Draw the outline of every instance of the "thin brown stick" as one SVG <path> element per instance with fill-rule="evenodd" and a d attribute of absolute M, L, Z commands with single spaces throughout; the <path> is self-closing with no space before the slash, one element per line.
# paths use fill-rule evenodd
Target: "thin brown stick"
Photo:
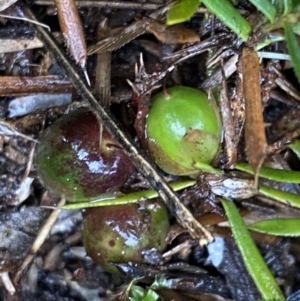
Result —
<path fill-rule="evenodd" d="M 203 82 L 200 87 L 201 89 L 206 91 L 209 89 L 211 89 L 221 84 L 222 80 L 222 73 L 221 69 L 219 69 Z M 224 64 L 223 68 L 225 76 L 225 78 L 227 78 L 231 76 L 236 70 L 237 69 L 236 64 L 238 60 L 238 55 L 234 55 L 225 63 Z"/>
<path fill-rule="evenodd" d="M 0 96 L 8 96 L 25 95 L 35 93 L 69 93 L 73 91 L 73 88 L 71 84 L 68 80 L 63 80 L 56 76 L 44 76 L 30 77 L 8 76 L 0 76 Z"/>
<path fill-rule="evenodd" d="M 53 37 L 40 26 L 32 25 L 35 30 L 38 37 L 42 40 L 49 50 L 49 51 L 65 71 L 70 81 L 82 97 L 89 102 L 91 108 L 98 119 L 102 121 L 106 128 L 116 141 L 122 148 L 132 161 L 135 166 L 145 177 L 154 190 L 156 190 L 170 211 L 174 214 L 180 225 L 187 229 L 192 237 L 202 246 L 213 241 L 213 236 L 199 223 L 182 203 L 178 196 L 170 187 L 152 164 L 150 163 L 142 156 L 129 137 L 120 130 L 111 114 L 97 101 L 90 88 L 77 72 L 69 58 L 63 53 Z M 26 16 L 34 20 L 35 20 L 35 16 L 28 7 L 24 6 L 23 11 Z"/>
<path fill-rule="evenodd" d="M 166 62 L 170 62 L 170 60 L 173 64 L 177 64 L 181 62 L 185 61 L 190 58 L 212 49 L 216 47 L 220 47 L 224 44 L 228 43 L 232 40 L 233 36 L 231 33 L 220 33 L 201 42 L 191 46 L 178 51 L 174 53 L 169 56 L 164 57 L 163 60 Z"/>
<path fill-rule="evenodd" d="M 88 1 L 83 0 L 79 1 L 75 1 L 76 6 L 81 7 L 93 7 L 104 8 L 125 9 L 133 9 L 152 10 L 156 10 L 162 6 L 158 4 L 144 3 L 138 3 L 122 1 L 123 2 L 113 1 L 98 1 L 96 0 L 92 1 Z M 33 2 L 37 5 L 53 5 L 55 1 L 51 0 L 37 0 Z"/>
<path fill-rule="evenodd" d="M 164 13 L 168 10 L 169 6 L 166 6 L 150 14 L 148 18 L 134 22 L 134 23 L 126 27 L 122 30 L 112 35 L 89 47 L 87 54 L 90 55 L 96 53 L 104 52 L 109 51 L 113 51 L 123 46 L 131 41 L 137 37 L 143 34 L 147 31 L 146 27 L 152 22 L 161 18 Z"/>
<path fill-rule="evenodd" d="M 299 102 L 300 101 L 300 97 L 299 92 L 284 76 L 278 69 L 273 66 L 270 68 L 275 72 L 278 77 L 277 79 L 276 77 L 275 83 L 284 91 L 289 95 Z"/>
<path fill-rule="evenodd" d="M 237 156 L 237 150 L 234 127 L 232 110 L 231 109 L 230 102 L 225 75 L 224 70 L 223 61 L 221 61 L 222 80 L 222 84 L 220 92 L 220 108 L 223 126 L 224 132 L 224 137 L 226 148 L 226 152 L 227 162 L 226 161 L 227 168 L 232 168 L 236 162 Z"/>
<path fill-rule="evenodd" d="M 97 54 L 96 76 L 95 81 L 95 91 L 97 95 L 102 101 L 104 106 L 109 107 L 111 103 L 111 51 L 106 52 Z M 100 23 L 98 29 L 98 38 L 99 40 L 107 37 L 109 31 L 106 20 Z"/>
<path fill-rule="evenodd" d="M 13 295 L 16 291 L 16 290 L 12 282 L 11 281 L 10 277 L 8 272 L 0 272 L 0 277 L 6 289 L 9 293 L 9 294 Z"/>
<path fill-rule="evenodd" d="M 23 262 L 21 266 L 14 277 L 14 283 L 16 284 L 19 280 L 24 271 L 26 270 L 29 265 L 32 261 L 36 253 L 40 248 L 48 236 L 61 211 L 60 207 L 64 205 L 66 200 L 64 199 L 66 198 L 61 198 L 60 202 L 58 203 L 57 208 L 53 211 L 52 212 L 40 230 L 34 242 L 33 243 L 28 255 L 26 257 Z"/>

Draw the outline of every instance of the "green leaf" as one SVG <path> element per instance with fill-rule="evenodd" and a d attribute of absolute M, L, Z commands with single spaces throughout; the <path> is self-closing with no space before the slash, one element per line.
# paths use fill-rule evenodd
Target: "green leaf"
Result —
<path fill-rule="evenodd" d="M 137 285 L 132 285 L 130 289 L 129 296 L 129 300 L 132 301 L 143 301 L 144 299 L 145 294 L 145 290 L 141 287 Z"/>
<path fill-rule="evenodd" d="M 294 1 L 290 0 L 283 0 L 284 4 L 284 10 L 283 14 L 286 14 L 292 11 L 293 7 L 293 3 L 292 2 Z"/>
<path fill-rule="evenodd" d="M 156 301 L 160 298 L 158 294 L 154 291 L 150 289 L 148 289 L 145 297 L 143 300 L 144 301 Z"/>
<path fill-rule="evenodd" d="M 255 223 L 248 226 L 248 229 L 267 234 L 278 236 L 300 236 L 300 219 L 292 218 L 278 218 L 270 220 L 266 220 Z"/>
<path fill-rule="evenodd" d="M 155 276 L 155 280 L 154 281 L 150 287 L 151 289 L 156 290 L 160 289 L 161 288 L 169 288 L 170 286 L 168 285 L 168 281 L 165 276 L 164 274 L 160 275 Z"/>
<path fill-rule="evenodd" d="M 261 49 L 266 47 L 271 44 L 273 44 L 277 42 L 280 42 L 285 40 L 283 35 L 281 34 L 277 34 L 273 32 L 268 34 L 267 34 L 264 39 L 260 41 L 256 44 L 255 49 L 257 51 L 261 50 Z"/>
<path fill-rule="evenodd" d="M 252 29 L 250 25 L 239 13 L 227 0 L 202 0 L 202 2 L 206 7 L 210 11 L 219 19 L 229 28 L 240 37 L 243 41 L 247 40 Z"/>
<path fill-rule="evenodd" d="M 285 10 L 284 4 L 282 0 L 271 0 L 272 4 L 275 8 L 278 16 L 283 14 L 284 8 Z"/>
<path fill-rule="evenodd" d="M 193 165 L 193 167 L 200 170 L 204 172 L 215 174 L 218 174 L 221 175 L 225 173 L 222 170 L 218 169 L 217 169 L 206 163 L 200 162 L 195 162 Z"/>
<path fill-rule="evenodd" d="M 130 193 L 112 198 L 101 198 L 99 195 L 99 199 L 92 202 L 74 203 L 68 204 L 61 207 L 61 209 L 75 210 L 80 209 L 90 208 L 103 206 L 118 205 L 136 203 L 142 199 L 152 199 L 158 197 L 158 193 L 153 190 L 146 190 L 137 192 Z M 195 184 L 197 182 L 194 180 L 178 182 L 170 184 L 171 188 L 176 191 L 189 187 Z"/>
<path fill-rule="evenodd" d="M 225 210 L 232 232 L 234 238 L 237 246 L 242 256 L 245 265 L 247 269 L 263 298 L 267 300 L 284 300 L 284 297 L 273 276 L 269 270 L 267 266 L 253 241 L 235 205 L 232 201 L 228 201 L 223 199 L 220 199 Z"/>
<path fill-rule="evenodd" d="M 300 35 L 300 23 L 296 23 L 298 24 L 292 25 L 293 32 L 298 35 Z"/>
<path fill-rule="evenodd" d="M 298 139 L 295 140 L 290 144 L 288 146 L 297 156 L 299 160 L 300 158 L 300 140 Z M 300 27 L 299 28 L 300 30 Z"/>
<path fill-rule="evenodd" d="M 262 30 L 266 33 L 269 32 L 274 31 L 274 30 L 283 28 L 286 26 L 292 26 L 297 32 L 297 24 L 299 23 L 300 17 L 299 12 L 292 12 L 294 13 L 289 13 L 278 17 L 274 23 L 268 23 L 264 25 Z"/>
<path fill-rule="evenodd" d="M 167 25 L 172 25 L 184 22 L 190 20 L 192 16 L 193 16 L 200 4 L 199 0 L 180 0 L 180 1 L 174 4 L 170 9 L 167 14 Z"/>
<path fill-rule="evenodd" d="M 288 170 L 282 170 L 263 167 L 262 167 L 259 172 L 259 177 L 260 177 L 280 182 L 289 183 L 299 184 L 300 182 L 300 172 Z M 254 173 L 252 169 L 249 164 L 243 163 L 237 163 L 235 167 L 238 170 L 254 175 Z"/>
<path fill-rule="evenodd" d="M 295 194 L 290 193 L 285 191 L 278 190 L 267 186 L 261 185 L 260 184 L 259 191 L 259 192 L 265 196 L 269 197 L 277 201 L 288 205 L 295 208 L 300 208 L 300 196 Z"/>
<path fill-rule="evenodd" d="M 276 10 L 275 8 L 269 0 L 249 0 L 257 9 L 258 10 L 262 12 L 264 16 L 266 16 L 270 22 L 274 22 L 276 15 Z"/>
<path fill-rule="evenodd" d="M 286 41 L 286 45 L 289 53 L 291 57 L 292 64 L 294 69 L 294 71 L 299 83 L 300 83 L 300 55 L 299 57 L 300 49 L 295 34 L 294 34 L 292 26 L 288 26 L 288 25 L 284 27 Z"/>
<path fill-rule="evenodd" d="M 300 11 L 300 1 L 298 0 L 292 0 L 292 7 L 294 12 Z"/>

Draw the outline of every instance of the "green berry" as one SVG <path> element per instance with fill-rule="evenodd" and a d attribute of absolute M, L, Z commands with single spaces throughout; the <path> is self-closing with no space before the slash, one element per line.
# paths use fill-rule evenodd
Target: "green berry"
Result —
<path fill-rule="evenodd" d="M 160 202 L 147 201 L 142 205 L 136 203 L 132 204 L 114 206 L 98 207 L 86 210 L 83 215 L 84 219 L 83 224 L 82 239 L 88 255 L 98 264 L 106 270 L 114 272 L 115 270 L 109 262 L 120 263 L 126 263 L 130 261 L 136 263 L 143 263 L 143 255 L 145 252 L 155 248 L 157 252 L 162 252 L 166 247 L 166 236 L 169 230 L 169 222 L 168 213 L 165 206 Z"/>
<path fill-rule="evenodd" d="M 218 153 L 220 145 L 222 133 L 222 126 L 220 120 L 219 112 L 208 100 L 206 95 L 202 92 L 193 88 L 180 86 L 176 86 L 154 96 L 151 101 L 151 108 L 147 117 L 146 126 L 147 141 L 149 150 L 157 165 L 163 170 L 168 173 L 176 175 L 196 175 L 199 171 L 198 167 L 200 163 L 210 164 Z"/>
<path fill-rule="evenodd" d="M 100 140 L 99 122 L 92 112 L 84 110 L 78 110 L 62 117 L 43 132 L 37 145 L 36 152 L 36 168 L 39 176 L 44 186 L 54 193 L 60 196 L 65 196 L 68 201 L 77 202 L 93 200 L 102 194 L 113 191 L 121 187 L 134 171 L 134 167 L 130 160 L 105 129 L 103 129 L 101 144 Z"/>

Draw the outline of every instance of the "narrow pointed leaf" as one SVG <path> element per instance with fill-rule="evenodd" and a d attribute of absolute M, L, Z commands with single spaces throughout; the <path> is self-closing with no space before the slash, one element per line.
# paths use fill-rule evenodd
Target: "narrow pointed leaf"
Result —
<path fill-rule="evenodd" d="M 180 1 L 174 4 L 170 9 L 167 14 L 167 25 L 172 25 L 184 22 L 190 20 L 192 16 L 193 16 L 200 4 L 199 0 L 180 0 Z"/>
<path fill-rule="evenodd" d="M 222 199 L 220 199 L 225 210 L 229 223 L 231 227 L 232 233 L 238 248 L 240 251 L 245 265 L 248 271 L 262 296 L 264 300 L 284 300 L 283 295 L 274 278 L 263 259 L 252 239 L 240 215 L 238 210 L 233 202 Z"/>
<path fill-rule="evenodd" d="M 265 196 L 269 197 L 277 201 L 288 205 L 295 208 L 300 208 L 300 196 L 295 194 L 290 193 L 285 191 L 278 190 L 267 186 L 261 185 L 259 188 L 259 192 Z"/>
<path fill-rule="evenodd" d="M 203 0 L 202 2 L 206 7 L 210 11 L 219 19 L 229 28 L 235 33 L 243 40 L 245 41 L 247 40 L 252 29 L 250 25 L 230 3 L 226 0 Z"/>
<path fill-rule="evenodd" d="M 276 218 L 278 219 L 267 220 L 255 223 L 248 226 L 248 229 L 259 232 L 271 235 L 280 236 L 300 236 L 300 219 L 292 218 Z"/>
<path fill-rule="evenodd" d="M 114 197 L 106 198 L 102 198 L 99 195 L 99 200 L 95 200 L 92 202 L 74 203 L 63 206 L 62 209 L 74 210 L 81 209 L 97 207 L 115 205 L 120 205 L 124 204 L 135 203 L 143 199 L 152 199 L 158 197 L 158 193 L 153 190 L 146 190 L 142 191 L 136 192 Z M 170 184 L 171 187 L 176 191 L 192 186 L 196 183 L 193 179 L 189 181 L 179 182 Z"/>
<path fill-rule="evenodd" d="M 274 20 L 276 16 L 276 9 L 274 5 L 268 0 L 249 0 L 257 9 L 258 10 L 262 12 L 264 16 L 266 16 L 270 22 L 274 22 Z"/>
<path fill-rule="evenodd" d="M 293 1 L 291 0 L 283 0 L 284 6 L 284 11 L 283 13 L 284 15 L 287 14 L 292 11 L 293 7 Z"/>
<path fill-rule="evenodd" d="M 267 179 L 276 181 L 281 182 L 299 184 L 300 182 L 300 172 L 288 170 L 283 170 L 275 169 L 264 167 L 262 167 L 259 172 L 259 177 L 265 178 Z M 254 173 L 252 169 L 249 164 L 243 163 L 239 163 L 235 165 L 236 169 L 253 175 Z"/>
<path fill-rule="evenodd" d="M 285 26 L 284 28 L 286 41 L 286 45 L 289 53 L 291 57 L 292 63 L 296 77 L 297 77 L 299 84 L 300 82 L 300 59 L 299 52 L 300 54 L 300 49 L 296 36 L 293 31 L 292 26 Z"/>

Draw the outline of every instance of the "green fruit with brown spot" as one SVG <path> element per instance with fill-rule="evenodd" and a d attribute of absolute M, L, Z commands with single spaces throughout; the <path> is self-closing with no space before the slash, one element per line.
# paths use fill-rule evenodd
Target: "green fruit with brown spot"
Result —
<path fill-rule="evenodd" d="M 88 255 L 98 264 L 106 270 L 114 273 L 116 269 L 108 262 L 121 263 L 126 263 L 131 262 L 138 263 L 142 263 L 144 253 L 154 248 L 159 252 L 165 251 L 166 246 L 166 237 L 169 230 L 169 221 L 167 209 L 161 202 L 153 201 L 148 201 L 141 205 L 136 203 L 132 204 L 113 206 L 99 207 L 86 210 L 83 215 L 84 219 L 83 224 L 82 239 Z"/>
<path fill-rule="evenodd" d="M 192 176 L 199 174 L 199 164 L 203 163 L 210 164 L 218 153 L 220 147 L 222 132 L 222 127 L 218 110 L 207 98 L 203 92 L 193 88 L 181 86 L 176 86 L 154 96 L 151 101 L 151 108 L 148 115 L 146 123 L 146 131 L 149 150 L 157 165 L 163 170 L 168 173 L 176 175 L 188 175 Z"/>

